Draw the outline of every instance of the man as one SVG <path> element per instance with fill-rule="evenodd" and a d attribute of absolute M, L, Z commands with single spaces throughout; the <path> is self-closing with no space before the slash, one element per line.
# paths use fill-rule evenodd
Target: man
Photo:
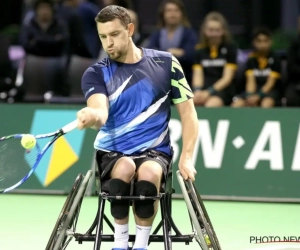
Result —
<path fill-rule="evenodd" d="M 129 195 L 131 178 L 136 178 L 134 193 L 136 195 L 154 196 L 158 194 L 161 183 L 165 178 L 171 158 L 171 150 L 168 124 L 170 117 L 170 100 L 174 103 L 179 111 L 183 127 L 183 148 L 179 163 L 179 169 L 185 179 L 189 178 L 194 181 L 196 172 L 192 162 L 192 156 L 198 132 L 198 125 L 196 112 L 193 104 L 192 93 L 186 81 L 182 70 L 177 60 L 169 53 L 136 47 L 132 40 L 134 28 L 127 10 L 119 6 L 110 5 L 103 9 L 96 17 L 97 27 L 100 38 L 108 57 L 100 62 L 88 68 L 82 78 L 82 88 L 87 101 L 87 107 L 78 112 L 79 129 L 92 128 L 99 130 L 94 146 L 97 150 L 97 160 L 102 179 L 102 181 L 109 180 L 109 195 Z M 135 214 L 136 228 L 136 240 L 132 249 L 141 250 L 147 249 L 152 224 L 157 211 L 158 202 L 135 201 L 133 206 Z M 129 201 L 111 201 L 111 213 L 115 220 L 114 250 L 128 250 L 128 225 Z M 133 160 L 132 155 L 142 157 Z"/>
<path fill-rule="evenodd" d="M 51 0 L 37 0 L 34 5 L 34 16 L 30 19 L 29 23 L 22 26 L 21 35 L 21 43 L 24 48 L 26 53 L 38 56 L 47 57 L 60 57 L 64 55 L 68 37 L 68 32 L 66 27 L 55 15 L 54 6 L 54 2 Z"/>
<path fill-rule="evenodd" d="M 247 65 L 245 73 L 246 79 L 246 92 L 240 93 L 235 97 L 233 99 L 232 107 L 255 107 L 259 106 L 263 108 L 271 108 L 280 102 L 280 75 L 281 63 L 280 59 L 272 49 L 272 33 L 267 27 L 257 27 L 253 34 L 253 43 L 254 51 L 248 55 Z"/>
<path fill-rule="evenodd" d="M 136 12 L 130 9 L 127 9 L 131 19 L 132 24 L 133 22 L 134 28 L 134 33 L 131 38 L 136 46 L 142 47 L 146 47 L 146 45 L 148 42 L 147 35 L 144 33 L 139 31 L 139 24 L 138 17 Z M 98 59 L 99 61 L 105 59 L 103 58 L 107 57 L 106 51 L 103 49 L 105 48 L 101 48 Z"/>

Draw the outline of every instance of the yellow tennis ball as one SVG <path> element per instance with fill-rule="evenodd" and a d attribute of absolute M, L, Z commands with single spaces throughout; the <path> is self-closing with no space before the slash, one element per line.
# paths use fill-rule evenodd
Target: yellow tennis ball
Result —
<path fill-rule="evenodd" d="M 36 140 L 34 136 L 29 134 L 28 135 L 24 135 L 21 140 L 21 145 L 26 149 L 30 149 L 34 148 L 36 144 Z"/>

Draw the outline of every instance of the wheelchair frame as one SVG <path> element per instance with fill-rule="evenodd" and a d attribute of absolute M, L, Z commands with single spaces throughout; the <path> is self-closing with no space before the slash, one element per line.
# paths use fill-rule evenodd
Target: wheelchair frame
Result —
<path fill-rule="evenodd" d="M 192 234 L 183 235 L 173 221 L 171 214 L 172 195 L 175 191 L 172 186 L 173 175 L 170 167 L 164 187 L 164 193 L 160 192 L 158 196 L 149 197 L 141 196 L 111 196 L 105 192 L 100 192 L 101 189 L 99 185 L 98 199 L 98 207 L 97 214 L 92 224 L 85 234 L 80 234 L 75 232 L 77 224 L 73 225 L 74 231 L 70 231 L 70 224 L 77 223 L 81 204 L 91 176 L 91 171 L 90 169 L 78 189 L 78 179 L 83 179 L 82 175 L 78 176 L 61 212 L 48 243 L 46 250 L 65 250 L 70 240 L 65 239 L 69 236 L 73 237 L 80 245 L 84 242 L 94 242 L 94 246 L 93 250 L 100 250 L 101 242 L 114 242 L 114 234 L 103 234 L 103 226 L 105 221 L 113 233 L 114 231 L 113 225 L 104 213 L 105 205 L 107 200 L 119 199 L 135 201 L 148 199 L 155 200 L 160 200 L 161 220 L 150 236 L 149 241 L 149 245 L 153 242 L 164 242 L 164 250 L 172 250 L 172 242 L 180 242 L 188 245 L 195 239 L 202 250 L 221 250 L 217 237 L 200 196 L 196 189 L 195 185 L 190 181 L 184 181 L 178 170 L 177 176 L 189 213 L 191 225 L 193 230 Z M 135 235 L 129 235 L 129 242 L 135 242 Z M 161 227 L 163 231 L 163 235 L 157 235 Z M 171 235 L 173 230 L 176 235 Z M 93 233 L 96 228 L 96 232 Z"/>

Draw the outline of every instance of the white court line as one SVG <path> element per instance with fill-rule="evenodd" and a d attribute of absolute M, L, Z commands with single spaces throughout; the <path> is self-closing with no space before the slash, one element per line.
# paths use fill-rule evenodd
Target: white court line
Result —
<path fill-rule="evenodd" d="M 300 246 L 284 245 L 284 246 L 282 245 L 280 246 L 274 246 L 262 247 L 247 249 L 245 250 L 285 250 L 296 249 L 300 250 Z"/>

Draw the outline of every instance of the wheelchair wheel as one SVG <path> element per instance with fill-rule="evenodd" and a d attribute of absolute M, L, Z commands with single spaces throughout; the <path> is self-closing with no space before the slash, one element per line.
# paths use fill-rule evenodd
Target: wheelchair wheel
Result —
<path fill-rule="evenodd" d="M 203 250 L 221 250 L 221 248 L 216 235 L 209 217 L 202 200 L 193 182 L 190 180 L 184 181 L 179 171 L 177 171 L 177 178 L 181 188 L 183 196 L 187 206 L 191 220 L 195 230 L 195 238 L 198 243 Z M 206 233 L 204 236 L 204 231 Z"/>
<path fill-rule="evenodd" d="M 64 250 L 68 245 L 72 239 L 76 229 L 80 209 L 84 195 L 88 186 L 88 184 L 92 174 L 91 170 L 87 172 L 85 177 L 81 174 L 78 175 L 72 188 L 66 200 L 55 225 L 45 250 Z"/>

